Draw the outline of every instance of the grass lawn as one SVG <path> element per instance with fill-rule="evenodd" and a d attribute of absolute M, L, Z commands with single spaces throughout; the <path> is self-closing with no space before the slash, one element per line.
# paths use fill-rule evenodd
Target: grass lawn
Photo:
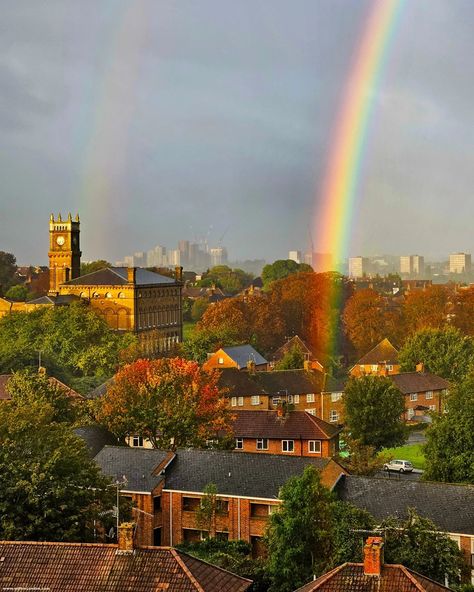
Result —
<path fill-rule="evenodd" d="M 406 445 L 395 448 L 385 449 L 382 451 L 388 453 L 393 456 L 394 459 L 398 459 L 407 460 L 411 462 L 415 468 L 420 469 L 425 469 L 425 458 L 423 453 L 421 444 L 413 444 L 411 445 Z"/>
<path fill-rule="evenodd" d="M 188 339 L 192 334 L 194 330 L 196 323 L 197 322 L 191 321 L 184 321 L 183 324 L 183 339 L 184 341 Z"/>

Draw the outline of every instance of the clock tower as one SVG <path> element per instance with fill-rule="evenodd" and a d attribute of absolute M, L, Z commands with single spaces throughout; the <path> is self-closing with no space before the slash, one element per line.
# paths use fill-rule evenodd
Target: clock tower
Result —
<path fill-rule="evenodd" d="M 49 228 L 49 253 L 50 285 L 49 294 L 55 294 L 59 293 L 59 286 L 63 283 L 80 276 L 80 260 L 81 254 L 79 241 L 80 235 L 80 226 L 79 215 L 73 220 L 71 214 L 69 213 L 67 220 L 63 221 L 60 213 L 55 221 L 53 213 L 51 214 Z"/>

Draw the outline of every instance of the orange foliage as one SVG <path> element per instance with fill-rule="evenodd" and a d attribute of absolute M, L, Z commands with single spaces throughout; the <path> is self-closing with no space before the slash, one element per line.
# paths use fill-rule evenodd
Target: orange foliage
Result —
<path fill-rule="evenodd" d="M 428 328 L 440 328 L 447 323 L 448 306 L 450 293 L 446 286 L 434 285 L 422 290 L 413 291 L 407 294 L 404 306 L 404 314 L 407 334 L 411 334 L 421 329 Z"/>
<path fill-rule="evenodd" d="M 472 286 L 453 295 L 451 309 L 451 321 L 453 325 L 461 330 L 466 335 L 474 336 L 474 289 Z"/>

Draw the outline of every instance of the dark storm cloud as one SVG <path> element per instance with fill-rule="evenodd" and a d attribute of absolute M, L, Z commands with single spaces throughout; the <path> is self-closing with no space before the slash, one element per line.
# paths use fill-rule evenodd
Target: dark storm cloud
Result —
<path fill-rule="evenodd" d="M 178 239 L 208 234 L 214 242 L 229 227 L 225 240 L 234 258 L 284 256 L 289 248 L 304 248 L 309 244 L 307 227 L 323 176 L 334 123 L 353 54 L 359 42 L 370 3 L 358 0 L 265 0 L 211 0 L 170 2 L 149 0 L 134 4 L 124 0 L 48 0 L 44 2 L 0 0 L 0 173 L 2 180 L 0 220 L 0 249 L 13 250 L 21 261 L 46 261 L 48 212 L 82 209 L 84 256 L 114 258 L 161 243 L 173 247 Z M 474 214 L 470 198 L 474 175 L 470 159 L 474 142 L 472 103 L 474 92 L 473 38 L 474 4 L 469 0 L 413 0 L 405 4 L 379 88 L 375 91 L 373 115 L 353 227 L 352 249 L 359 252 L 412 251 L 437 255 L 450 250 L 472 248 L 467 220 Z M 83 189 L 94 175 L 107 181 L 107 192 L 84 196 Z"/>

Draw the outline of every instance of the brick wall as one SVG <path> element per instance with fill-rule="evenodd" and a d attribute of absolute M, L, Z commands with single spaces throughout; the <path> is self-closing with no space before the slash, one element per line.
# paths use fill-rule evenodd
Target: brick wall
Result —
<path fill-rule="evenodd" d="M 282 452 L 282 439 L 268 439 L 268 449 L 262 450 L 257 450 L 257 440 L 252 438 L 243 438 L 243 449 L 236 449 L 237 452 L 261 453 L 294 456 L 317 457 L 332 457 L 336 452 L 336 439 L 331 440 L 321 440 L 321 453 L 310 453 L 309 450 L 308 440 L 304 439 L 294 439 L 294 448 L 293 452 Z"/>

